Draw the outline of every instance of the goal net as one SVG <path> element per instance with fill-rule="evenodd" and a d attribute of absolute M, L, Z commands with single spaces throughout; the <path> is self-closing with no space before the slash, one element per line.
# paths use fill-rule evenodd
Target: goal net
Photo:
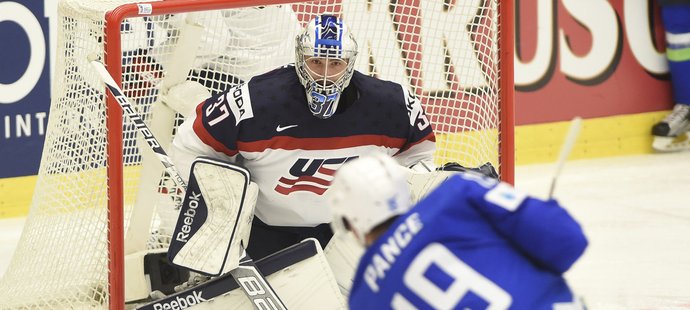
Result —
<path fill-rule="evenodd" d="M 259 74 L 294 60 L 294 37 L 305 23 L 318 14 L 329 13 L 341 16 L 352 31 L 360 49 L 355 68 L 361 72 L 405 85 L 419 97 L 436 133 L 437 143 L 436 163 L 457 162 L 468 167 L 490 162 L 499 169 L 502 179 L 513 182 L 512 40 L 512 9 L 506 0 L 394 0 L 319 0 L 310 2 L 284 3 L 291 0 L 175 0 L 135 4 L 127 0 L 61 0 L 59 4 L 58 43 L 51 107 L 45 144 L 30 212 L 14 256 L 0 284 L 0 308 L 50 308 L 59 309 L 120 307 L 124 299 L 123 255 L 167 246 L 168 233 L 159 229 L 163 213 L 179 199 L 179 192 L 132 123 L 108 94 L 87 59 L 90 54 L 99 56 L 166 150 L 182 118 L 181 114 L 160 102 L 171 88 L 187 81 L 195 81 L 212 93 L 219 92 Z"/>

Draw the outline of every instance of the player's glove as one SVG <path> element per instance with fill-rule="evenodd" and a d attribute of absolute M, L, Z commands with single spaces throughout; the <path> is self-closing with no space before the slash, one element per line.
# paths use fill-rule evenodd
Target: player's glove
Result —
<path fill-rule="evenodd" d="M 483 175 L 491 178 L 498 179 L 498 174 L 496 170 L 490 162 L 488 162 L 478 167 L 465 167 L 456 162 L 449 162 L 440 167 L 435 170 L 440 171 L 450 171 L 467 172 L 469 171 L 479 173 Z"/>

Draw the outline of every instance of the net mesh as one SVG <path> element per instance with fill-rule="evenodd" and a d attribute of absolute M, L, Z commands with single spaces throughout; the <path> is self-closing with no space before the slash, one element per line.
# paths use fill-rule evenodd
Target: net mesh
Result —
<path fill-rule="evenodd" d="M 135 226 L 144 231 L 147 248 L 166 247 L 169 233 L 158 229 L 165 213 L 178 201 L 180 192 L 166 175 L 131 122 L 124 117 L 123 123 L 106 126 L 105 89 L 87 60 L 90 53 L 104 58 L 113 53 L 120 55 L 122 88 L 144 120 L 155 130 L 164 147 L 169 144 L 182 117 L 158 103 L 167 88 L 181 79 L 199 82 L 213 94 L 254 76 L 294 60 L 294 37 L 304 24 L 317 14 L 332 13 L 343 18 L 359 43 L 359 54 L 355 68 L 361 72 L 405 85 L 420 98 L 437 136 L 436 164 L 453 161 L 468 166 L 476 166 L 488 162 L 499 168 L 500 117 L 497 1 L 457 1 L 401 0 L 396 1 L 328 0 L 282 5 L 265 5 L 250 8 L 189 12 L 182 8 L 179 13 L 128 18 L 120 25 L 107 25 L 120 28 L 122 50 L 104 50 L 104 13 L 130 1 L 62 0 L 59 6 L 58 50 L 49 121 L 42 159 L 30 213 L 14 257 L 0 284 L 0 308 L 46 308 L 63 309 L 107 307 L 108 267 L 106 145 L 108 131 L 117 126 L 122 128 L 125 230 Z M 152 215 L 142 223 L 131 224 L 134 209 L 151 210 Z"/>

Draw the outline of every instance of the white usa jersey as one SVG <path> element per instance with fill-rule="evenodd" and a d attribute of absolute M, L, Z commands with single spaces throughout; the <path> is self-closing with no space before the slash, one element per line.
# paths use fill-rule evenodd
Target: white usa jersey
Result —
<path fill-rule="evenodd" d="M 315 118 L 308 109 L 306 95 L 293 66 L 287 66 L 253 78 L 248 82 L 214 96 L 197 106 L 196 112 L 181 125 L 173 142 L 172 158 L 186 177 L 193 158 L 204 155 L 231 161 L 246 167 L 251 173 L 253 182 L 257 183 L 260 189 L 255 215 L 266 224 L 277 226 L 313 226 L 329 222 L 331 218 L 325 194 L 336 170 L 347 161 L 372 152 L 382 152 L 395 157 L 401 165 L 410 166 L 421 161 L 432 161 L 435 148 L 435 137 L 430 123 L 424 113 L 418 100 L 399 84 L 380 80 L 355 72 L 350 83 L 357 91 L 357 99 L 345 110 L 328 119 Z"/>

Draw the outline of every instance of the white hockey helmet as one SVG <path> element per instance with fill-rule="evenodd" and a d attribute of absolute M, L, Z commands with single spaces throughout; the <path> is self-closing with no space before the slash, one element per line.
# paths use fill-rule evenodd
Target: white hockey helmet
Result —
<path fill-rule="evenodd" d="M 383 154 L 376 153 L 371 155 L 362 157 L 348 162 L 338 169 L 328 192 L 330 203 L 331 212 L 333 216 L 332 227 L 335 232 L 347 230 L 353 231 L 360 243 L 365 246 L 365 237 L 373 228 L 394 216 L 402 214 L 409 210 L 411 206 L 410 190 L 403 168 L 392 158 Z"/>
<path fill-rule="evenodd" d="M 357 44 L 349 29 L 340 18 L 332 15 L 321 15 L 310 21 L 296 39 L 295 67 L 301 83 L 305 88 L 309 109 L 316 117 L 324 119 L 331 117 L 336 111 L 340 97 L 344 89 L 348 86 L 353 74 L 357 51 Z M 335 72 L 324 71 L 316 72 L 310 62 L 317 62 L 326 66 L 332 63 L 341 64 Z"/>

